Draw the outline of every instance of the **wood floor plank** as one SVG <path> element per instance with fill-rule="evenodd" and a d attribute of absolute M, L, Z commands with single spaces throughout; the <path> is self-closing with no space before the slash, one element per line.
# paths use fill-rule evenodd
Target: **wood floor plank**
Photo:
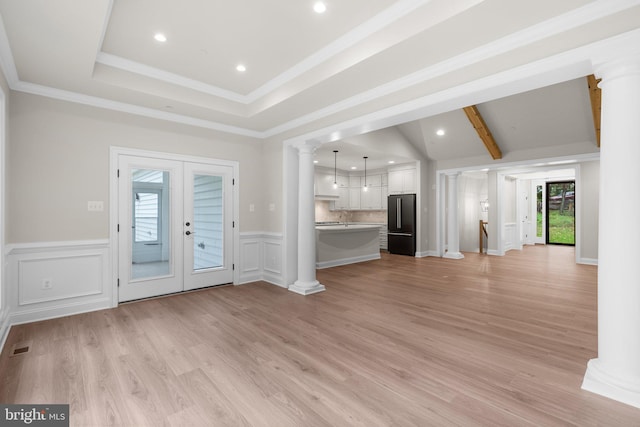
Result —
<path fill-rule="evenodd" d="M 228 286 L 121 305 L 117 308 L 12 327 L 0 360 L 0 400 L 4 403 L 70 403 L 72 426 L 202 425 L 223 426 L 427 426 L 531 426 L 640 426 L 640 410 L 579 389 L 589 359 L 597 356 L 597 267 L 575 264 L 573 247 L 534 246 L 499 257 L 465 253 L 465 259 L 415 258 L 384 253 L 380 260 L 317 271 L 328 291 L 305 297 L 263 282 L 236 287 Z M 19 342 L 30 342 L 30 352 L 10 358 L 9 349 Z"/>

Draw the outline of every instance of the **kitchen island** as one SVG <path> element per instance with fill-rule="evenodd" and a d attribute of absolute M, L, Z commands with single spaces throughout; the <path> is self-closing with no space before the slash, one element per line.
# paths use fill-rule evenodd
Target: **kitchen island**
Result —
<path fill-rule="evenodd" d="M 380 259 L 380 241 L 379 237 L 380 225 L 354 224 L 339 224 L 337 225 L 328 225 L 316 226 L 316 268 L 320 269 L 366 261 Z"/>

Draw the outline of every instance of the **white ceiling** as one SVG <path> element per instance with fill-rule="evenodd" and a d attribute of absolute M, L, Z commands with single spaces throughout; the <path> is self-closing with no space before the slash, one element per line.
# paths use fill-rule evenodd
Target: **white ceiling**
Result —
<path fill-rule="evenodd" d="M 261 0 L 152 0 L 0 0 L 0 63 L 12 89 L 262 139 L 285 138 L 333 126 L 447 90 L 557 53 L 640 28 L 640 0 L 550 0 L 524 1 L 502 0 L 326 0 L 328 11 L 321 15 L 312 12 L 312 0 L 283 0 L 268 2 Z M 588 94 L 579 80 L 496 101 L 491 95 L 480 96 L 476 102 L 504 153 L 558 143 L 594 143 L 588 120 Z M 487 155 L 455 101 L 437 114 L 426 114 L 396 128 L 393 134 L 409 143 L 415 152 L 437 159 Z M 389 152 L 370 135 L 372 161 L 386 162 Z M 435 127 L 446 127 L 447 135 L 439 140 L 432 133 Z M 166 44 L 152 38 L 159 30 L 168 36 Z M 234 66 L 244 63 L 248 71 L 239 74 Z M 341 141 L 361 148 L 364 141 Z"/>
<path fill-rule="evenodd" d="M 579 153 L 597 152 L 597 145 L 586 78 L 580 78 L 480 104 L 478 108 L 493 136 L 505 157 L 513 153 L 559 145 L 573 145 Z M 320 165 L 333 167 L 333 149 L 340 150 L 338 168 L 352 164 L 363 165 L 362 156 L 369 155 L 368 167 L 385 167 L 390 159 L 402 164 L 418 157 L 408 152 L 401 153 L 398 147 L 410 143 L 421 156 L 436 160 L 449 160 L 462 157 L 476 157 L 481 164 L 489 164 L 492 160 L 483 143 L 462 109 L 451 111 L 396 126 L 397 132 L 390 137 L 388 128 L 359 136 L 360 140 L 366 140 L 366 144 L 354 145 L 354 137 L 324 145 L 315 153 Z M 440 136 L 435 133 L 441 128 L 446 133 Z"/>

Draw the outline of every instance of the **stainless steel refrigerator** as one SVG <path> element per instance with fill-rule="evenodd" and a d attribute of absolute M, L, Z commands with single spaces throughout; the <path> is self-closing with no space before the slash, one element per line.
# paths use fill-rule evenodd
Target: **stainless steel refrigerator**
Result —
<path fill-rule="evenodd" d="M 388 251 L 393 254 L 398 254 L 415 256 L 416 246 L 416 194 L 404 194 L 402 195 L 392 195 L 388 196 Z"/>

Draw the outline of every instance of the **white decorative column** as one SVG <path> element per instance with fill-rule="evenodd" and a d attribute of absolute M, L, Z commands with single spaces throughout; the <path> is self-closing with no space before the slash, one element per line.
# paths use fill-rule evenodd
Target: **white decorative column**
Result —
<path fill-rule="evenodd" d="M 461 259 L 465 256 L 459 251 L 459 230 L 458 207 L 458 188 L 457 183 L 458 173 L 447 174 L 448 184 L 448 202 L 447 206 L 448 210 L 447 221 L 447 241 L 448 249 L 443 258 L 457 259 Z"/>
<path fill-rule="evenodd" d="M 315 224 L 314 183 L 314 171 L 313 156 L 316 145 L 305 143 L 299 143 L 294 146 L 298 149 L 299 161 L 298 204 L 298 279 L 288 287 L 290 291 L 303 295 L 307 295 L 323 291 L 325 287 L 316 280 L 316 247 Z"/>
<path fill-rule="evenodd" d="M 596 76 L 602 78 L 601 133 L 599 227 L 598 294 L 598 357 L 589 361 L 582 388 L 640 408 L 640 245 L 638 241 L 640 234 L 640 222 L 634 218 L 640 210 L 640 198 L 635 190 L 640 182 L 640 61 L 640 57 L 611 61 L 596 68 Z"/>

